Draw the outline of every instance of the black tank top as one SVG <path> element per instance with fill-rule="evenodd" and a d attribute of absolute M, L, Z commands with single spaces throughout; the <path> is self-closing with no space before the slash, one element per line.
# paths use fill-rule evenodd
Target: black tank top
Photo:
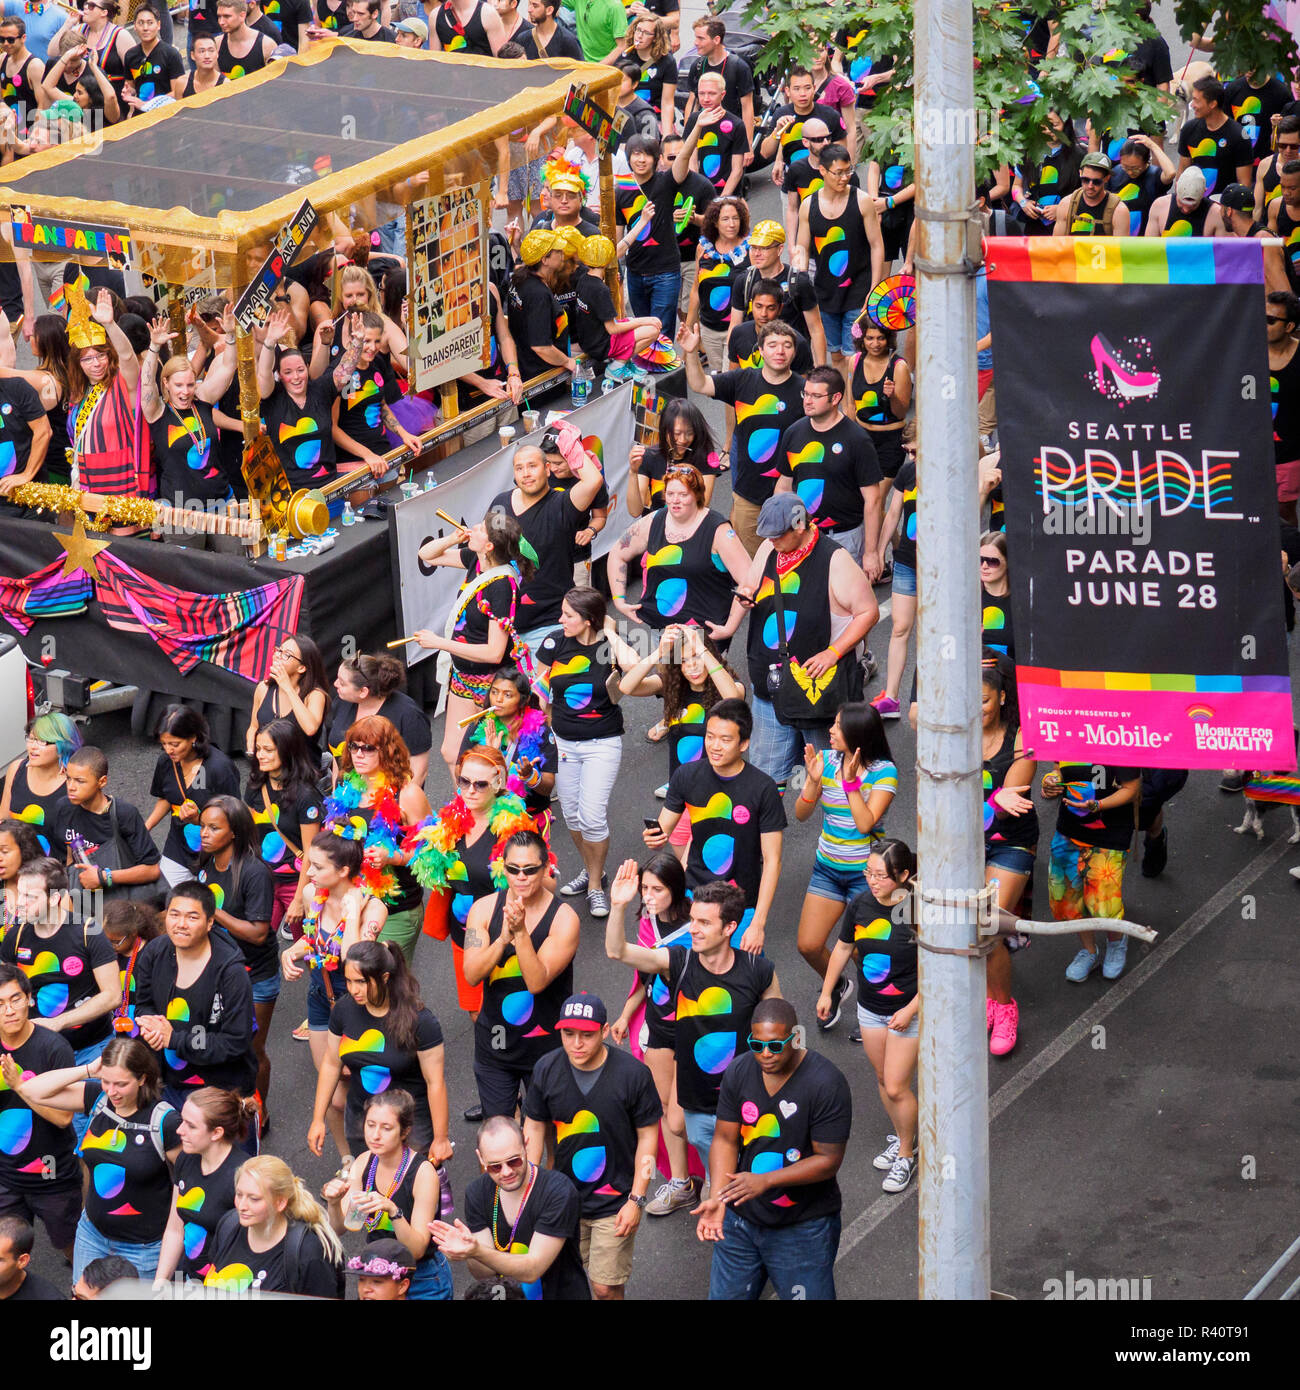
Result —
<path fill-rule="evenodd" d="M 182 93 L 184 99 L 196 95 L 195 83 L 196 77 L 196 70 L 190 70 Z M 213 88 L 204 89 L 211 90 L 226 83 L 229 79 L 223 72 L 219 72 L 219 77 Z"/>
<path fill-rule="evenodd" d="M 218 55 L 218 70 L 233 79 L 245 76 L 261 70 L 268 65 L 263 54 L 262 41 L 265 36 L 259 30 L 253 30 L 254 41 L 248 53 L 240 57 L 234 56 L 230 48 L 228 35 L 223 35 L 220 43 Z"/>
<path fill-rule="evenodd" d="M 1015 656 L 1010 594 L 995 597 L 982 587 L 981 599 L 982 617 L 982 637 L 983 645 L 1002 652 L 1011 657 Z"/>
<path fill-rule="evenodd" d="M 1280 197 L 1280 175 L 1278 171 L 1278 157 L 1274 155 L 1269 170 L 1263 175 L 1262 184 L 1262 189 L 1264 197 L 1263 207 L 1258 210 L 1266 222 L 1267 207 L 1276 198 Z"/>
<path fill-rule="evenodd" d="M 706 621 L 724 624 L 731 605 L 732 578 L 712 548 L 718 528 L 727 524 L 724 518 L 708 508 L 693 534 L 683 542 L 669 542 L 667 538 L 668 513 L 666 507 L 653 512 L 645 560 L 644 592 L 639 611 L 640 619 L 652 629 L 660 629 L 671 623 L 695 622 L 703 627 Z"/>
<path fill-rule="evenodd" d="M 796 566 L 781 577 L 781 590 L 789 652 L 802 661 L 825 649 L 831 640 L 831 621 L 829 597 L 829 570 L 834 554 L 841 549 L 828 535 L 822 534 L 812 549 Z M 767 699 L 767 667 L 780 661 L 780 644 L 775 601 L 776 553 L 771 552 L 756 595 L 748 627 L 747 654 L 752 688 Z"/>
<path fill-rule="evenodd" d="M 390 864 L 389 869 L 395 876 L 397 887 L 397 896 L 386 903 L 391 915 L 419 907 L 423 900 L 422 888 L 409 867 L 398 864 Z M 369 826 L 374 814 L 373 807 L 358 807 L 352 814 L 361 816 Z"/>
<path fill-rule="evenodd" d="M 26 760 L 17 763 L 11 785 L 10 818 L 28 823 L 36 831 L 44 853 L 56 857 L 62 862 L 64 854 L 56 852 L 51 840 L 52 825 L 57 808 L 67 802 L 65 789 L 61 786 L 54 793 L 40 796 L 31 790 L 26 775 Z"/>
<path fill-rule="evenodd" d="M 255 713 L 255 728 L 260 728 L 267 723 L 277 719 L 288 720 L 298 727 L 313 750 L 320 752 L 324 747 L 325 725 L 324 719 L 315 735 L 307 735 L 287 698 L 281 695 L 279 687 L 273 679 L 268 678 L 267 688 Z"/>
<path fill-rule="evenodd" d="M 1270 385 L 1275 461 L 1279 465 L 1300 459 L 1300 349 L 1297 349 L 1284 367 L 1275 372 L 1270 369 Z"/>
<path fill-rule="evenodd" d="M 1284 202 L 1279 202 L 1277 218 L 1277 232 L 1284 242 L 1284 258 L 1288 276 L 1293 293 L 1300 284 L 1300 220 L 1291 217 Z"/>
<path fill-rule="evenodd" d="M 1162 237 L 1198 237 L 1204 235 L 1204 225 L 1210 209 L 1213 205 L 1208 197 L 1204 198 L 1195 210 L 1190 213 L 1183 211 L 1178 205 L 1176 199 L 1171 194 L 1171 203 Z"/>
<path fill-rule="evenodd" d="M 989 800 L 992 794 L 1004 785 L 1008 772 L 1016 760 L 1015 748 L 1018 730 L 1008 725 L 998 752 L 983 762 L 984 834 L 986 848 L 1001 844 L 1035 849 L 1039 838 L 1039 828 L 1036 809 L 1019 816 L 997 815 Z"/>
<path fill-rule="evenodd" d="M 439 9 L 435 19 L 434 32 L 444 51 L 470 55 L 492 57 L 492 49 L 481 16 L 482 4 L 476 5 L 467 23 L 462 25 L 450 3 L 444 3 Z"/>
<path fill-rule="evenodd" d="M 477 1057 L 492 1063 L 530 1071 L 539 1059 L 562 1044 L 555 1030 L 563 1003 L 573 991 L 573 967 L 570 961 L 541 993 L 534 995 L 525 989 L 515 948 L 509 946 L 499 964 L 490 973 L 484 984 L 483 1005 L 475 1024 L 475 1048 Z M 547 939 L 561 903 L 554 898 L 538 925 L 529 933 L 535 950 L 539 950 Z M 489 942 L 495 942 L 503 930 L 504 893 L 498 893 L 488 928 Z"/>
<path fill-rule="evenodd" d="M 463 949 L 466 921 L 473 902 L 497 891 L 491 875 L 491 857 L 497 838 L 486 827 L 477 840 L 470 844 L 463 838 L 455 843 L 455 851 L 459 858 L 461 867 L 452 869 L 453 878 L 449 873 L 449 887 L 450 897 L 447 923 L 450 936 L 455 945 Z"/>
<path fill-rule="evenodd" d="M 401 1180 L 393 1191 L 384 1193 L 397 1207 L 402 1217 L 410 1225 L 414 1209 L 414 1188 L 420 1172 L 429 1161 L 414 1150 L 407 1149 L 401 1157 L 407 1164 Z M 393 1220 L 387 1213 L 382 1213 L 374 1223 L 367 1222 L 364 1229 L 367 1243 L 383 1239 L 396 1238 Z M 363 1191 L 385 1190 L 376 1185 L 377 1157 L 372 1154 L 367 1161 L 363 1181 Z M 432 1246 L 427 1256 L 434 1257 L 437 1248 Z"/>
<path fill-rule="evenodd" d="M 828 218 L 822 211 L 820 190 L 808 200 L 810 230 L 816 263 L 813 283 L 820 309 L 840 314 L 849 308 L 858 308 L 865 302 L 871 279 L 871 262 L 870 249 L 857 202 L 859 190 L 849 188 L 845 210 L 835 219 Z"/>
<path fill-rule="evenodd" d="M 28 71 L 35 56 L 30 54 L 16 70 L 11 70 L 7 57 L 0 66 L 0 98 L 7 102 L 28 106 L 35 103 L 36 96 L 28 77 Z"/>
<path fill-rule="evenodd" d="M 886 380 L 893 381 L 897 364 L 903 360 L 899 354 L 891 354 L 884 371 L 874 379 L 866 374 L 867 355 L 863 351 L 856 358 L 851 377 L 851 390 L 858 421 L 870 430 L 901 430 L 906 422 L 894 415 L 888 399 L 883 392 L 883 384 Z"/>
<path fill-rule="evenodd" d="M 669 756 L 669 776 L 676 772 L 679 766 L 697 761 L 704 755 L 704 735 L 708 709 L 703 700 L 708 691 L 697 692 L 686 686 L 683 697 L 684 702 L 678 714 L 668 722 L 666 740 Z"/>
<path fill-rule="evenodd" d="M 645 989 L 644 1016 L 647 1030 L 646 1047 L 651 1048 L 671 1048 L 674 1044 L 674 1027 L 676 1019 L 674 995 L 661 975 L 638 972 L 639 979 Z M 660 938 L 665 941 L 681 928 L 684 923 L 656 923 Z"/>

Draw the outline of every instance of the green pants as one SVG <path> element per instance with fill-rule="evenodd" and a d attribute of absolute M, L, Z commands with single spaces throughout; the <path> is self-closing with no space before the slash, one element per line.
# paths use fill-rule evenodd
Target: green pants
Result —
<path fill-rule="evenodd" d="M 423 918 L 423 905 L 401 911 L 390 912 L 378 939 L 387 943 L 393 943 L 399 946 L 408 965 L 411 963 L 421 930 Z"/>

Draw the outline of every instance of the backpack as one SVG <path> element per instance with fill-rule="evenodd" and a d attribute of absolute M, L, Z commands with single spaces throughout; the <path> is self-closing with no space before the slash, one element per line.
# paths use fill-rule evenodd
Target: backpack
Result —
<path fill-rule="evenodd" d="M 284 1245 L 285 1273 L 289 1288 L 282 1292 L 298 1293 L 310 1254 L 303 1251 L 308 1240 L 316 1242 L 317 1238 L 307 1222 L 289 1220 Z M 214 1231 L 213 1252 L 221 1251 L 238 1229 L 238 1213 L 232 1209 L 221 1217 Z M 332 1265 L 336 1281 L 336 1299 L 343 1301 L 345 1294 L 345 1280 L 341 1264 Z"/>
<path fill-rule="evenodd" d="M 162 1125 L 165 1114 L 176 1110 L 170 1103 L 160 1100 L 154 1105 L 146 1122 L 125 1119 L 113 1113 L 117 1127 L 128 1133 L 148 1133 L 156 1153 L 164 1163 L 168 1163 L 163 1134 Z M 107 1093 L 102 1091 L 89 1115 L 86 1130 L 87 1135 L 96 1115 L 109 1108 Z M 76 1153 L 81 1157 L 84 1138 L 76 1146 Z"/>

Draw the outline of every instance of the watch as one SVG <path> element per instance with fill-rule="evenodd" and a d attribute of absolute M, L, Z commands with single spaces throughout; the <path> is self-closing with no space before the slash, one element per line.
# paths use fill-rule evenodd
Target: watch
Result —
<path fill-rule="evenodd" d="M 630 1193 L 628 1200 L 643 1210 L 648 1204 L 648 1197 L 645 1195 L 638 1195 Z"/>

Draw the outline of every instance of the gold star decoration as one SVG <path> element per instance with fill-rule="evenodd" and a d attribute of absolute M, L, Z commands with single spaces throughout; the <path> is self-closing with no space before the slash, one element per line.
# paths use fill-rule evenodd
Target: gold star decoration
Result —
<path fill-rule="evenodd" d="M 66 557 L 61 578 L 66 578 L 80 570 L 93 578 L 95 573 L 94 558 L 100 551 L 108 547 L 112 542 L 92 540 L 86 533 L 84 515 L 77 513 L 71 534 L 54 532 L 54 537 L 60 541 L 66 553 Z"/>

